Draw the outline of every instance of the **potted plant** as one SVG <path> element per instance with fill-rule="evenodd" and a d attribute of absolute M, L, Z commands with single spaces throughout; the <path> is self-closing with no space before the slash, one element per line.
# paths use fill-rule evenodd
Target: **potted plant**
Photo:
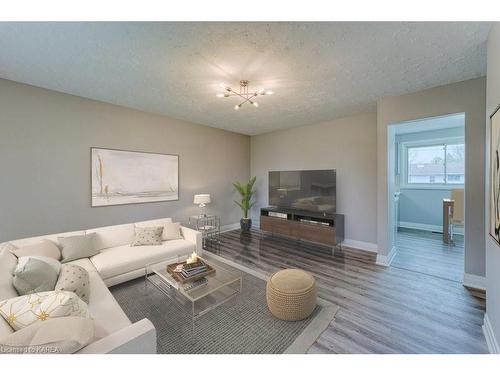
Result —
<path fill-rule="evenodd" d="M 241 208 L 243 213 L 243 217 L 240 221 L 241 230 L 244 232 L 248 232 L 251 229 L 252 221 L 249 217 L 249 213 L 250 209 L 254 204 L 254 202 L 251 202 L 252 197 L 255 192 L 253 189 L 256 179 L 255 175 L 247 183 L 243 184 L 239 182 L 234 182 L 233 185 L 238 192 L 241 196 L 241 202 L 235 201 L 236 204 Z"/>

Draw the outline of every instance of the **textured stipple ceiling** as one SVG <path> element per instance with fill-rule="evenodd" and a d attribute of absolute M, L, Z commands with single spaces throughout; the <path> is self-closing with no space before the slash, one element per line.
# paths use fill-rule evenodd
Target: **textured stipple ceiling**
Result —
<path fill-rule="evenodd" d="M 382 97 L 409 92 L 486 75 L 486 40 L 491 24 L 473 22 L 453 23 L 167 23 L 9 23 L 0 23 L 0 77 L 50 89 L 251 135 L 339 118 L 347 115 L 374 110 L 376 101 Z M 235 112 L 236 98 L 222 100 L 215 97 L 221 82 L 236 87 L 240 79 L 249 79 L 253 87 L 263 87 L 274 91 L 276 95 L 260 98 L 258 109 L 247 105 Z"/>

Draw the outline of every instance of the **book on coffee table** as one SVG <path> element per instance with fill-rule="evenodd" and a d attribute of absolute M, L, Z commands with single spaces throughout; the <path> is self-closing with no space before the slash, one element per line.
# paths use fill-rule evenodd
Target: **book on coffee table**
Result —
<path fill-rule="evenodd" d="M 174 263 L 167 265 L 167 272 L 178 282 L 183 284 L 188 282 L 192 282 L 200 279 L 208 275 L 215 273 L 215 269 L 206 263 L 201 260 L 195 263 L 187 264 L 184 262 L 178 263 Z M 181 272 L 176 272 L 176 268 L 180 265 L 182 265 L 182 268 Z"/>

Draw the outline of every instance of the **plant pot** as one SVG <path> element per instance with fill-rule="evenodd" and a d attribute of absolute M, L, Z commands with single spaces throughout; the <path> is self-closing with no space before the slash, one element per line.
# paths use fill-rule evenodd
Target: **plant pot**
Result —
<path fill-rule="evenodd" d="M 240 221 L 240 225 L 242 233 L 243 232 L 249 232 L 252 225 L 252 220 L 248 218 L 242 218 Z"/>

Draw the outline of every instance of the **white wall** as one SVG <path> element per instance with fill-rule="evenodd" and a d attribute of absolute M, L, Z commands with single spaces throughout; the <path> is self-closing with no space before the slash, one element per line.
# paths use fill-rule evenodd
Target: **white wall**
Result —
<path fill-rule="evenodd" d="M 455 113 L 465 113 L 466 170 L 465 199 L 466 203 L 465 216 L 465 272 L 473 275 L 484 276 L 485 272 L 484 233 L 485 228 L 484 213 L 484 206 L 485 126 L 485 116 L 484 109 L 486 96 L 485 77 L 433 88 L 414 93 L 399 96 L 384 98 L 377 102 L 377 236 L 379 253 L 387 255 L 392 248 L 394 243 L 392 232 L 387 230 L 394 227 L 394 219 L 393 211 L 388 209 L 388 199 L 392 192 L 388 190 L 388 126 L 406 121 Z"/>
<path fill-rule="evenodd" d="M 337 169 L 337 212 L 345 215 L 345 237 L 349 240 L 365 242 L 374 249 L 376 241 L 376 180 L 377 176 L 376 153 L 376 113 L 369 113 L 345 118 L 328 122 L 289 129 L 251 137 L 251 174 L 257 176 L 257 189 L 256 204 L 252 212 L 252 218 L 258 222 L 261 207 L 268 205 L 268 172 L 272 170 L 323 169 Z"/>
<path fill-rule="evenodd" d="M 500 248 L 492 239 L 489 235 L 489 156 L 486 159 L 486 174 L 487 178 L 486 189 L 486 199 L 484 204 L 486 213 L 485 219 L 487 224 L 485 233 L 486 241 L 486 288 L 487 292 L 486 309 L 490 327 L 497 345 L 500 343 Z M 500 24 L 496 23 L 491 30 L 488 41 L 487 80 L 487 102 L 486 106 L 487 124 L 487 138 L 486 145 L 488 146 L 486 155 L 489 155 L 490 126 L 489 117 L 500 103 Z"/>
<path fill-rule="evenodd" d="M 130 222 L 159 217 L 172 217 L 176 220 L 186 222 L 189 216 L 199 212 L 193 201 L 193 193 L 211 193 L 214 201 L 207 208 L 209 212 L 220 214 L 224 225 L 239 222 L 242 213 L 232 200 L 237 197 L 231 183 L 235 180 L 249 179 L 250 163 L 250 138 L 247 136 L 113 105 L 4 80 L 0 80 L 0 170 L 2 174 L 0 186 L 0 242 L 17 238 Z M 90 208 L 90 150 L 92 146 L 109 148 L 179 154 L 179 201 L 150 203 L 96 208 Z"/>

